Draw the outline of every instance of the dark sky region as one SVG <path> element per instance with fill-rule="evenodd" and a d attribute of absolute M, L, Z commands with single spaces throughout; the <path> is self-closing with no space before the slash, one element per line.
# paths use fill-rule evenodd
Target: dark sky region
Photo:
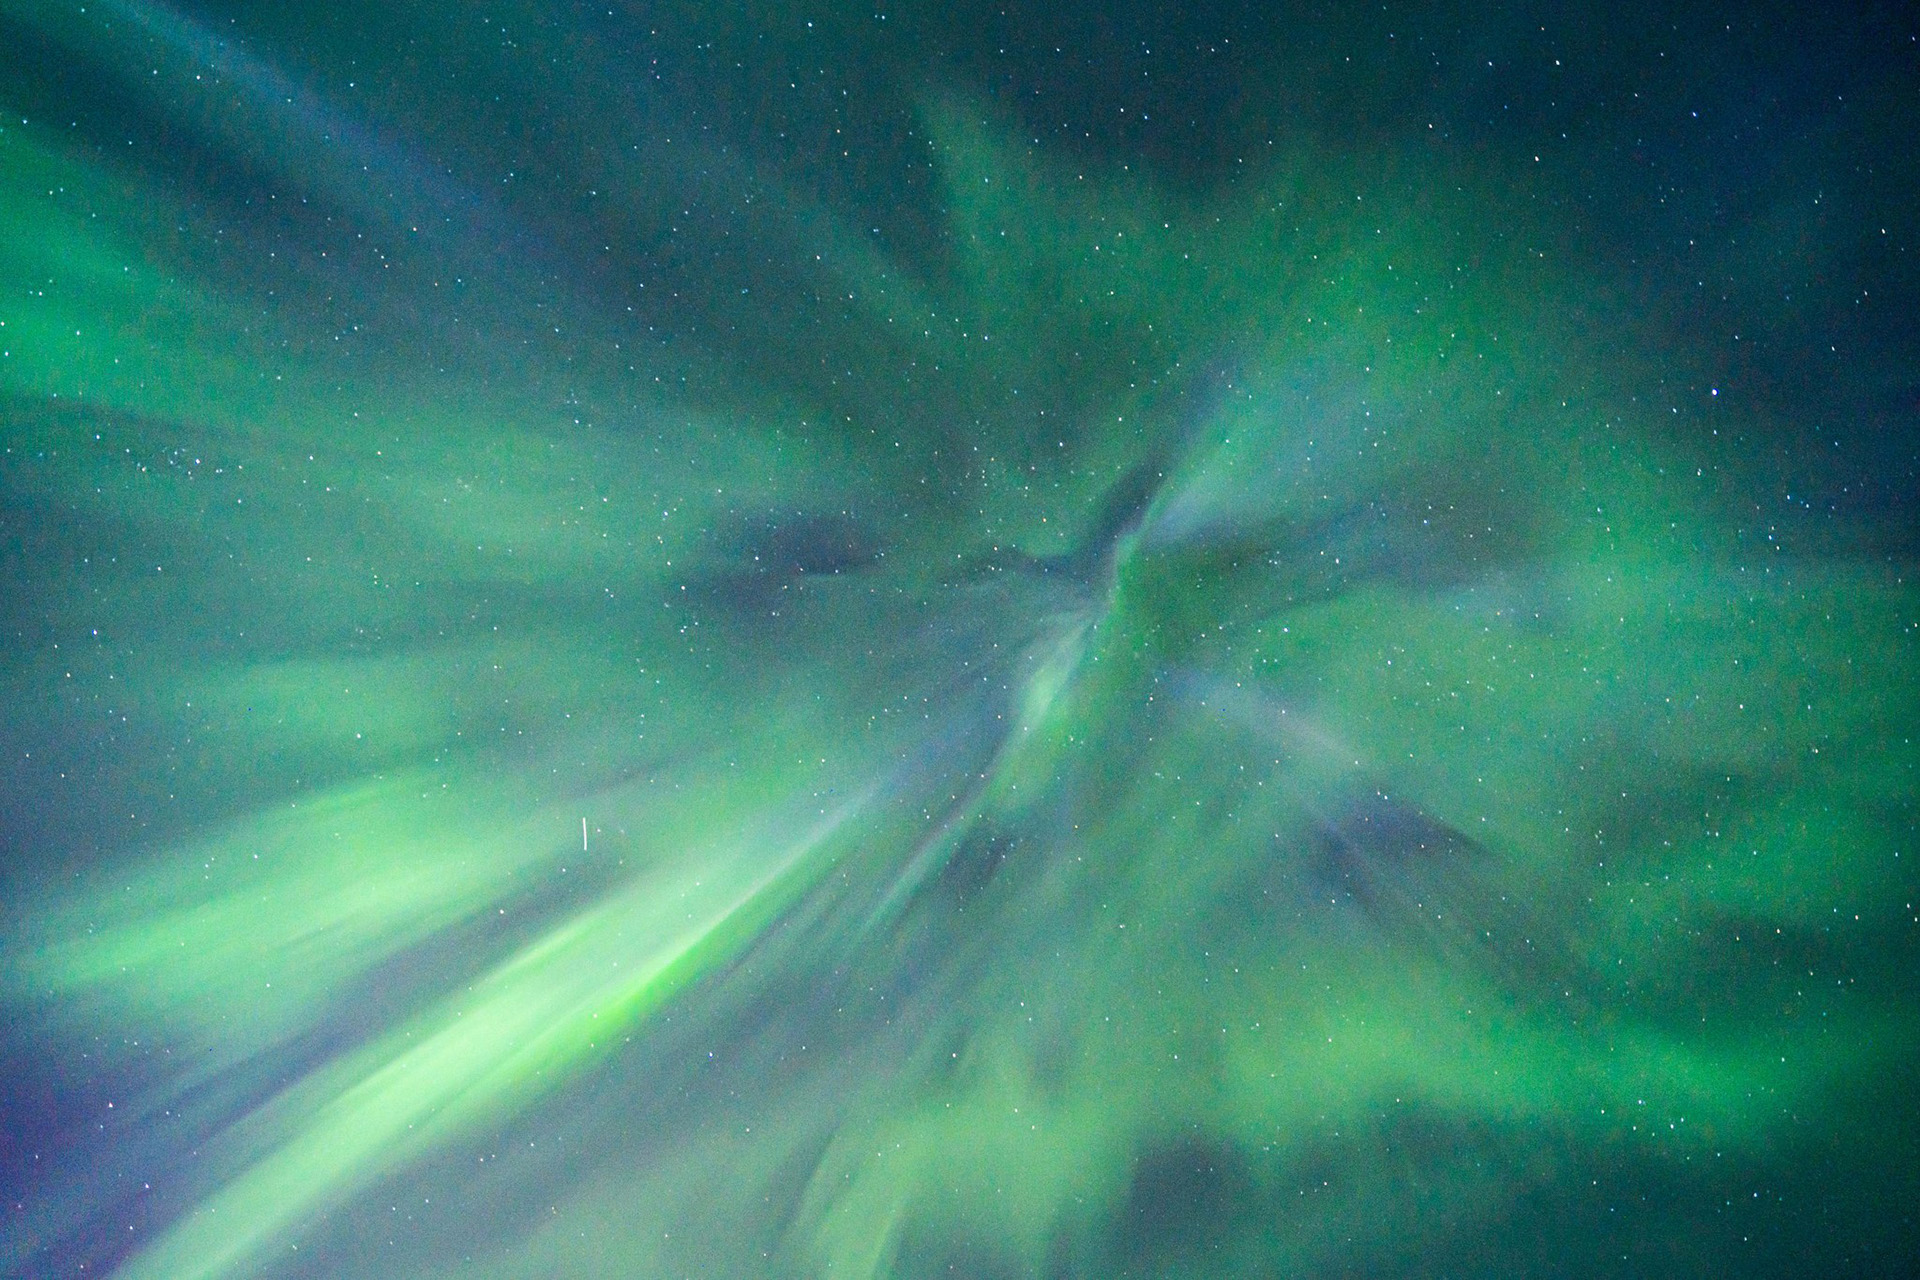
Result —
<path fill-rule="evenodd" d="M 1920 1258 L 1920 849 L 1914 840 L 1920 694 L 1920 28 L 1906 6 L 434 3 L 0 0 L 0 1272 L 26 1277 L 1062 1277 L 1893 1276 Z"/>

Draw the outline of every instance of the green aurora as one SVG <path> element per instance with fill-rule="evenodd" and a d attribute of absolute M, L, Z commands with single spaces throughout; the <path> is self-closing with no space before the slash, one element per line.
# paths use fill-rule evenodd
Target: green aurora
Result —
<path fill-rule="evenodd" d="M 25 1276 L 1040 1276 L 1893 1275 L 1920 1252 L 1920 916 L 1914 840 L 1920 596 L 1915 586 L 1920 73 L 1910 22 L 1859 9 L 1815 35 L 1792 10 L 1659 17 L 1596 5 L 1538 21 L 1433 7 L 1339 14 L 1133 5 L 1085 15 L 996 6 L 253 5 L 0 0 L 0 549 L 4 1271 Z"/>

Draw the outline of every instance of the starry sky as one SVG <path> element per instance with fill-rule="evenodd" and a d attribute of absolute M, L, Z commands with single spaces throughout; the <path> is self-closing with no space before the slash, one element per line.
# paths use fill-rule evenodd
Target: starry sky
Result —
<path fill-rule="evenodd" d="M 0 1 L 0 1272 L 29 1277 L 1019 1277 L 1891 1275 L 1920 1251 L 1920 747 L 1920 27 L 1903 7 L 918 3 Z"/>

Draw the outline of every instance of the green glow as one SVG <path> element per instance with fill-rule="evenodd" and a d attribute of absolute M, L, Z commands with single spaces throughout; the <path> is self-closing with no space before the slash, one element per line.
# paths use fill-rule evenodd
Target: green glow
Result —
<path fill-rule="evenodd" d="M 1367 87 L 1385 121 L 1328 133 L 1301 103 L 1345 101 L 1317 44 L 1268 41 L 1192 155 L 1039 133 L 1033 110 L 955 54 L 941 12 L 594 18 L 514 3 L 450 20 L 435 5 L 342 16 L 0 5 L 20 61 L 0 134 L 1 693 L 8 771 L 0 979 L 26 1187 L 3 1232 L 5 1270 L 216 1278 L 242 1275 L 1279 1275 L 1870 1270 L 1912 1236 L 1913 825 L 1920 599 L 1875 440 L 1912 426 L 1893 356 L 1864 346 L 1844 372 L 1828 278 L 1909 288 L 1857 179 L 1816 216 L 1754 177 L 1683 250 L 1584 185 L 1611 135 L 1535 160 L 1536 138 L 1472 149 Z"/>

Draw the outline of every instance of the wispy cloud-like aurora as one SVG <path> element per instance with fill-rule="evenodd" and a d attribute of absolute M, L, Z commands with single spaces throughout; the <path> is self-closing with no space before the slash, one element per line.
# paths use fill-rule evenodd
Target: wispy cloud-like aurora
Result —
<path fill-rule="evenodd" d="M 0 849 L 4 1271 L 24 1276 L 936 1276 L 1893 1274 L 1915 1250 L 1917 664 L 1914 53 L 1902 16 L 1645 16 L 1599 6 L 1543 24 L 1439 8 L 1309 15 L 1261 8 L 712 7 L 0 3 Z"/>

